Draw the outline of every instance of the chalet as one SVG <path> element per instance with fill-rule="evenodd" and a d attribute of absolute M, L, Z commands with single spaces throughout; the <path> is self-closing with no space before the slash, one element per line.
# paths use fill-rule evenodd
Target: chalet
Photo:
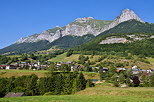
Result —
<path fill-rule="evenodd" d="M 60 62 L 56 64 L 56 66 L 57 68 L 61 66 L 62 64 L 66 64 L 67 65 L 71 64 L 71 62 Z"/>
<path fill-rule="evenodd" d="M 0 69 L 6 69 L 6 65 L 0 65 Z"/>
<path fill-rule="evenodd" d="M 13 65 L 7 65 L 6 68 L 6 70 L 12 69 L 16 69 L 17 67 Z"/>
<path fill-rule="evenodd" d="M 140 70 L 136 65 L 132 67 L 132 73 L 135 75 L 139 74 Z"/>
<path fill-rule="evenodd" d="M 116 71 L 117 72 L 125 71 L 127 69 L 125 68 L 117 68 Z"/>
<path fill-rule="evenodd" d="M 7 94 L 3 97 L 21 97 L 26 95 L 23 93 L 18 93 L 20 92 L 14 93 L 15 92 L 11 92 Z"/>
<path fill-rule="evenodd" d="M 103 67 L 104 68 L 100 69 L 101 70 L 99 71 L 106 72 L 110 69 L 109 68 Z"/>
<path fill-rule="evenodd" d="M 74 65 L 76 66 L 71 66 L 71 71 L 74 71 L 79 69 L 80 67 L 80 65 Z"/>

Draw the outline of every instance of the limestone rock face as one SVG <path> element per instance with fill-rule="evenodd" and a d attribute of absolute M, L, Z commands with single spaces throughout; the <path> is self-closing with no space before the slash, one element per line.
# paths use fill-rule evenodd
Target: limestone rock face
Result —
<path fill-rule="evenodd" d="M 129 20 L 134 19 L 138 21 L 143 22 L 134 12 L 128 9 L 124 10 L 123 10 L 121 15 L 117 17 L 114 21 L 111 21 L 97 20 L 92 17 L 78 18 L 76 20 L 69 24 L 63 27 L 56 26 L 55 28 L 51 29 L 45 31 L 40 34 L 35 34 L 31 36 L 19 39 L 19 40 L 14 43 L 22 43 L 26 42 L 27 43 L 36 42 L 40 40 L 46 40 L 50 42 L 52 42 L 57 39 L 64 36 L 69 35 L 82 36 L 88 34 L 94 34 L 92 35 L 96 36 L 101 33 L 114 27 L 121 23 Z"/>
<path fill-rule="evenodd" d="M 102 27 L 102 32 L 103 32 L 112 28 L 123 22 L 133 19 L 135 19 L 136 20 L 144 23 L 144 21 L 143 21 L 132 11 L 128 9 L 126 9 L 122 11 L 122 14 L 115 19 L 114 20 L 111 24 L 108 25 L 103 28 Z"/>
<path fill-rule="evenodd" d="M 101 33 L 101 28 L 105 25 L 107 25 L 112 22 L 110 21 L 97 20 L 92 17 L 86 17 L 84 18 L 77 18 L 76 20 L 69 24 L 63 27 L 56 26 L 55 28 L 51 29 L 45 31 L 40 34 L 36 34 L 31 36 L 19 39 L 16 43 L 21 43 L 26 42 L 30 43 L 31 42 L 36 42 L 40 40 L 49 40 L 47 41 L 51 42 L 61 37 L 68 35 L 82 36 L 88 34 L 92 34 L 96 36 L 97 35 L 100 33 Z"/>

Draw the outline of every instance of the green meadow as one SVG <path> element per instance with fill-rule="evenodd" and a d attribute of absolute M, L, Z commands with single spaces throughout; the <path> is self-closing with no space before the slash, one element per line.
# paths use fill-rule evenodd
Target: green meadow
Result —
<path fill-rule="evenodd" d="M 20 97 L 6 98 L 2 98 L 1 97 L 0 102 L 154 102 L 154 88 L 139 87 L 127 88 L 118 88 L 110 86 L 96 85 L 96 87 L 92 88 L 88 88 L 73 95 L 60 95 L 42 96 L 30 96 Z"/>

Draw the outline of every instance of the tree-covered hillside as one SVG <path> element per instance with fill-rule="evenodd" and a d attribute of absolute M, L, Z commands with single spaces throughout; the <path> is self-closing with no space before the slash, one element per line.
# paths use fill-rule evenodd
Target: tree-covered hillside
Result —
<path fill-rule="evenodd" d="M 102 33 L 97 36 L 100 36 L 106 34 L 112 34 L 113 33 L 118 34 L 121 33 L 119 34 L 132 33 L 153 33 L 154 35 L 154 24 L 146 23 L 148 22 L 144 23 L 134 20 L 130 20 L 122 23 L 121 23 L 117 26 L 113 28 Z"/>
<path fill-rule="evenodd" d="M 93 37 L 94 39 L 94 36 L 90 34 L 82 36 L 65 36 L 58 39 L 51 43 L 50 42 L 45 40 L 31 43 L 22 43 L 18 44 L 16 43 L 0 50 L 0 54 L 6 53 L 11 54 L 17 54 L 31 52 L 37 51 L 50 49 L 52 47 L 60 48 L 63 49 L 70 48 L 74 46 L 82 44 L 92 39 Z"/>
<path fill-rule="evenodd" d="M 94 38 L 96 36 L 89 34 L 88 35 L 80 36 L 70 36 L 70 35 L 62 37 L 62 38 L 56 40 L 51 43 L 51 46 L 54 46 L 58 48 L 64 49 L 74 47 L 74 46 L 82 44 Z"/>
<path fill-rule="evenodd" d="M 122 52 L 131 53 L 137 55 L 153 56 L 154 52 L 154 39 L 149 37 L 153 35 L 154 35 L 154 24 L 144 23 L 139 22 L 134 20 L 129 20 L 131 21 L 124 22 L 113 28 L 109 30 L 102 33 L 95 38 L 89 42 L 75 48 L 74 49 L 78 51 L 89 51 L 94 52 L 92 51 L 98 52 L 96 51 L 101 52 L 113 53 Z M 119 37 L 123 37 L 132 42 L 123 43 L 105 44 L 100 44 L 101 41 L 109 37 L 116 37 L 114 36 Z M 147 36 L 145 38 L 141 40 L 137 40 L 131 41 L 132 39 L 127 36 L 128 35 L 134 35 L 139 37 L 145 35 L 143 36 Z"/>

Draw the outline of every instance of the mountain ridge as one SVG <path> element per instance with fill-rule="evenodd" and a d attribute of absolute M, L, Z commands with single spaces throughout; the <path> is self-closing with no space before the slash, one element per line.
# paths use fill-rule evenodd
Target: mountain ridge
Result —
<path fill-rule="evenodd" d="M 50 48 L 54 46 L 59 47 L 63 49 L 72 47 L 82 44 L 88 41 L 88 42 L 95 37 L 90 36 L 88 39 L 84 41 L 85 38 L 83 37 L 87 37 L 84 35 L 91 34 L 97 38 L 98 37 L 106 34 L 115 33 L 153 33 L 154 31 L 153 24 L 149 24 L 143 21 L 132 11 L 128 9 L 124 9 L 120 15 L 121 16 L 116 17 L 114 21 L 101 20 L 97 20 L 92 17 L 78 18 L 74 20 L 74 21 L 63 27 L 56 26 L 55 28 L 46 30 L 40 34 L 35 34 L 31 36 L 18 40 L 15 44 L 13 44 L 13 49 L 15 50 L 10 50 L 13 52 L 17 51 L 17 49 L 15 49 L 14 48 L 18 48 L 21 50 L 19 51 L 24 52 L 26 51 L 21 51 L 25 49 L 26 48 L 22 47 L 20 49 L 18 45 L 19 44 L 25 46 L 25 44 L 28 48 L 28 43 L 33 52 L 34 51 L 42 50 Z M 5 53 L 9 52 L 9 48 L 12 48 L 11 45 L 10 46 L 0 50 L 0 53 Z M 32 49 L 32 48 L 31 44 L 33 43 L 37 44 L 37 42 L 39 43 L 40 47 L 41 48 L 33 47 L 37 49 Z M 48 48 L 43 45 L 40 44 L 48 44 Z M 125 22 L 132 22 L 128 24 L 130 25 L 125 24 Z M 70 39 L 70 42 L 68 42 L 68 40 L 66 38 Z M 83 42 L 81 43 L 77 42 L 79 41 Z M 147 29 L 144 29 L 144 25 L 145 27 Z M 136 27 L 137 27 L 137 29 L 133 29 Z M 82 36 L 80 37 L 75 37 L 77 36 Z M 65 36 L 69 36 L 70 37 L 65 37 Z M 43 42 L 40 41 L 45 41 L 45 43 Z M 69 46 L 65 46 L 65 44 L 67 45 Z M 118 26 L 121 25 L 123 26 Z M 29 51 L 31 50 L 26 50 Z"/>

